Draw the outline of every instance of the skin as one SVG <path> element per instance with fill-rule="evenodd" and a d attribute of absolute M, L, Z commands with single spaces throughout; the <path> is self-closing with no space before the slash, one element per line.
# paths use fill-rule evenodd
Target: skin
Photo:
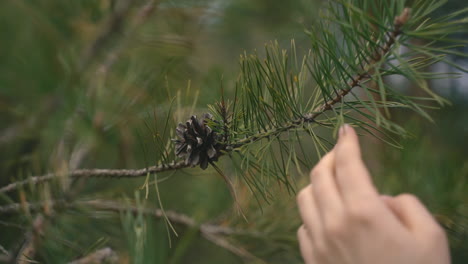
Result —
<path fill-rule="evenodd" d="M 410 194 L 404 194 L 393 197 L 380 195 L 373 184 L 369 173 L 361 158 L 360 149 L 357 135 L 351 126 L 345 125 L 340 129 L 338 143 L 313 169 L 310 174 L 311 184 L 300 191 L 297 197 L 297 201 L 303 224 L 298 231 L 298 237 L 302 256 L 306 264 L 396 264 L 450 264 L 450 257 L 447 239 L 443 230 L 424 206 L 416 197 Z"/>

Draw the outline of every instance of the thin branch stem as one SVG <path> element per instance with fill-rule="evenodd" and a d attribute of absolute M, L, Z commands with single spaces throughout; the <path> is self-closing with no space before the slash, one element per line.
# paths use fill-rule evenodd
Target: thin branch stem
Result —
<path fill-rule="evenodd" d="M 226 239 L 223 237 L 211 234 L 211 233 L 202 232 L 202 236 L 209 241 L 218 246 L 223 248 L 240 257 L 243 259 L 248 260 L 256 260 L 256 263 L 265 263 L 264 261 L 258 258 L 251 253 L 249 252 L 245 249 L 241 247 L 236 246 L 231 243 Z"/>
<path fill-rule="evenodd" d="M 149 173 L 150 174 L 176 170 L 186 168 L 191 166 L 187 165 L 183 162 L 174 162 L 146 168 L 131 170 L 133 169 L 81 169 L 70 171 L 67 177 L 74 178 L 102 177 L 121 178 L 133 178 L 138 177 L 145 176 Z M 28 178 L 28 179 L 11 183 L 1 188 L 0 189 L 0 194 L 9 192 L 18 189 L 18 188 L 27 184 L 35 184 L 51 180 L 59 176 L 54 173 L 50 173 L 40 176 L 33 176 Z"/>

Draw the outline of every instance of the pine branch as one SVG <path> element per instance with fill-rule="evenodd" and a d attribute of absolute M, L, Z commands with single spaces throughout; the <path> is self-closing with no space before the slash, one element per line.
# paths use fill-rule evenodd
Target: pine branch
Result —
<path fill-rule="evenodd" d="M 135 214 L 142 214 L 158 218 L 163 218 L 164 214 L 171 222 L 192 228 L 198 229 L 204 238 L 244 259 L 251 259 L 260 260 L 245 249 L 233 245 L 224 237 L 229 236 L 248 236 L 258 238 L 262 236 L 261 233 L 227 227 L 209 223 L 199 223 L 194 219 L 184 214 L 166 210 L 164 212 L 160 209 L 143 208 L 139 208 L 135 206 L 126 206 L 116 201 L 108 200 L 97 200 L 83 201 L 67 202 L 63 200 L 57 200 L 53 201 L 49 201 L 48 205 L 56 209 L 84 207 L 91 207 L 96 210 L 110 211 L 112 212 L 119 213 L 125 211 Z M 40 211 L 44 204 L 45 203 L 29 203 L 25 204 L 12 204 L 0 207 L 0 213 L 5 214 L 18 213 L 26 206 L 28 210 L 35 211 Z"/>
<path fill-rule="evenodd" d="M 242 247 L 236 246 L 231 243 L 227 240 L 225 238 L 208 233 L 204 232 L 206 233 L 202 233 L 202 236 L 209 241 L 210 241 L 214 244 L 225 249 L 238 256 L 247 261 L 250 260 L 250 261 L 254 260 L 258 262 L 255 263 L 265 263 L 264 261 L 258 258 L 248 251 Z"/>
<path fill-rule="evenodd" d="M 366 66 L 362 66 L 360 72 L 350 79 L 345 88 L 340 88 L 332 87 L 335 92 L 335 96 L 327 100 L 323 103 L 307 114 L 303 114 L 300 118 L 281 125 L 274 128 L 243 139 L 233 140 L 233 136 L 229 136 L 229 141 L 225 141 L 221 142 L 222 146 L 219 156 L 225 155 L 242 147 L 267 138 L 274 138 L 287 131 L 304 128 L 304 124 L 311 123 L 321 124 L 317 119 L 328 111 L 333 109 L 335 105 L 342 102 L 344 97 L 351 94 L 352 90 L 367 81 L 373 80 L 373 78 L 381 78 L 382 73 L 376 73 L 376 66 L 382 62 L 381 60 L 387 57 L 391 51 L 397 39 L 402 33 L 401 29 L 409 21 L 409 9 L 405 8 L 401 14 L 394 18 L 392 30 L 385 34 L 386 38 L 380 46 L 378 43 L 373 43 L 374 50 L 370 52 L 367 58 L 360 58 L 361 61 L 367 62 Z M 157 173 L 171 171 L 191 167 L 190 164 L 186 164 L 182 161 L 172 161 L 171 163 L 167 163 L 146 168 L 132 170 L 126 169 L 121 170 L 117 169 L 87 169 L 71 170 L 68 174 L 69 178 L 76 179 L 94 177 L 124 178 L 133 178 L 145 176 L 149 173 Z M 26 180 L 14 182 L 0 188 L 0 194 L 9 192 L 17 189 L 29 183 L 34 184 L 51 180 L 58 176 L 54 173 L 49 173 L 41 176 L 33 176 Z M 408 99 L 404 99 L 403 103 L 410 104 L 413 108 L 420 109 Z M 153 9 L 150 2 L 149 6 L 143 7 L 142 12 L 144 13 Z M 357 106 L 349 105 L 352 109 L 359 110 Z M 396 67 L 391 70 L 401 74 Z"/>
<path fill-rule="evenodd" d="M 158 218 L 164 218 L 163 210 L 155 208 L 140 208 L 133 206 L 122 205 L 122 203 L 112 200 L 97 200 L 80 201 L 68 202 L 64 200 L 55 200 L 47 202 L 47 206 L 57 209 L 84 207 L 91 207 L 97 210 L 109 211 L 117 213 L 124 211 L 128 211 L 134 214 L 140 213 Z M 194 219 L 184 214 L 169 210 L 165 210 L 168 219 L 174 223 L 180 224 L 192 228 L 199 228 L 203 232 L 218 235 L 225 235 L 229 236 L 233 235 L 257 237 L 262 237 L 261 233 L 226 227 L 209 223 L 199 223 Z M 14 214 L 19 212 L 24 209 L 39 212 L 45 206 L 44 202 L 43 202 L 21 204 L 15 203 L 3 206 L 0 206 L 0 214 Z"/>
<path fill-rule="evenodd" d="M 252 136 L 248 138 L 241 140 L 229 147 L 233 148 L 238 148 L 248 144 L 253 143 L 266 138 L 273 137 L 290 130 L 302 127 L 304 123 L 312 123 L 316 122 L 316 119 L 327 111 L 332 109 L 335 104 L 342 102 L 343 98 L 351 92 L 353 88 L 360 87 L 360 84 L 365 81 L 371 79 L 372 75 L 371 68 L 389 53 L 398 36 L 402 33 L 401 30 L 402 26 L 410 19 L 410 8 L 405 8 L 401 14 L 394 19 L 393 30 L 387 34 L 388 38 L 382 47 L 374 51 L 373 55 L 365 61 L 369 61 L 368 65 L 362 69 L 362 73 L 357 74 L 348 84 L 348 88 L 340 88 L 340 92 L 332 99 L 323 103 L 323 104 L 317 107 L 312 113 L 306 114 L 301 118 L 292 122 L 289 124 L 281 127 L 277 127 L 272 130 Z"/>
<path fill-rule="evenodd" d="M 296 128 L 300 128 L 305 123 L 314 123 L 318 117 L 327 111 L 332 109 L 334 105 L 342 101 L 345 96 L 350 93 L 352 89 L 359 86 L 361 82 L 369 78 L 372 73 L 368 70 L 389 52 L 396 39 L 401 33 L 401 27 L 409 20 L 409 9 L 405 8 L 401 15 L 395 18 L 393 31 L 389 32 L 389 37 L 381 50 L 376 50 L 370 59 L 371 63 L 359 74 L 349 82 L 347 89 L 343 89 L 331 100 L 316 108 L 312 113 L 304 115 L 301 119 L 296 120 L 287 126 L 279 127 L 265 133 L 261 133 L 229 145 L 223 146 L 224 150 L 228 152 L 245 145 L 253 143 L 265 138 L 271 137 Z M 183 162 L 172 163 L 135 170 L 99 169 L 82 169 L 69 172 L 69 176 L 73 178 L 101 177 L 120 178 L 131 178 L 145 176 L 149 173 L 157 173 L 191 167 Z M 52 173 L 41 176 L 35 176 L 31 177 L 27 180 L 15 182 L 0 188 L 0 193 L 5 193 L 16 189 L 19 187 L 29 183 L 38 183 L 50 180 L 56 176 Z"/>
<path fill-rule="evenodd" d="M 160 173 L 163 172 L 176 170 L 186 168 L 191 166 L 184 163 L 186 162 L 171 162 L 173 163 L 159 165 L 146 168 L 132 170 L 130 169 L 81 169 L 70 171 L 68 174 L 69 178 L 78 179 L 93 177 L 127 178 L 132 178 L 145 176 L 148 174 Z M 38 176 L 33 176 L 28 178 L 28 179 L 11 183 L 1 188 L 0 189 L 0 194 L 9 192 L 18 189 L 18 188 L 27 184 L 35 184 L 44 182 L 49 181 L 57 177 L 57 174 L 53 173 L 49 173 L 44 175 Z"/>

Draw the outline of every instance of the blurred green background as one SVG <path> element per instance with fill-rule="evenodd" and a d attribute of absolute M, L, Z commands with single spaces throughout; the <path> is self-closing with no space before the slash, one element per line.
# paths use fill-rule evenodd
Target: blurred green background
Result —
<path fill-rule="evenodd" d="M 318 2 L 307 0 L 282 1 L 278 0 L 176 0 L 170 1 L 116 0 L 3 0 L 0 4 L 0 186 L 29 176 L 80 168 L 142 168 L 153 163 L 156 149 L 149 126 L 162 127 L 165 115 L 172 107 L 175 120 L 183 121 L 191 115 L 207 112 L 207 105 L 219 100 L 222 85 L 228 98 L 233 98 L 235 80 L 239 71 L 238 57 L 246 51 L 262 50 L 265 43 L 276 39 L 285 48 L 293 38 L 300 52 L 308 51 L 307 35 L 302 32 L 314 23 Z M 49 223 L 37 244 L 35 258 L 40 263 L 65 263 L 102 247 L 110 247 L 118 253 L 121 263 L 301 263 L 294 231 L 299 225 L 294 196 L 276 185 L 271 187 L 275 200 L 259 207 L 240 183 L 237 188 L 249 222 L 244 221 L 231 207 L 232 201 L 223 181 L 212 168 L 202 172 L 199 168 L 162 176 L 167 179 L 158 185 L 164 207 L 188 215 L 201 222 L 212 221 L 220 225 L 247 230 L 247 234 L 227 237 L 234 246 L 250 251 L 256 258 L 247 260 L 201 237 L 197 230 L 175 224 L 179 237 L 172 235 L 170 245 L 164 220 L 126 213 L 114 214 L 86 209 L 66 209 L 47 214 Z M 468 259 L 468 83 L 466 76 L 458 81 L 433 82 L 433 89 L 451 100 L 452 106 L 431 112 L 433 123 L 405 111 L 392 113 L 395 120 L 415 136 L 402 140 L 404 150 L 395 149 L 368 137 L 362 138 L 366 160 L 382 192 L 390 194 L 409 192 L 419 196 L 447 229 L 450 234 L 454 263 L 466 263 Z M 148 200 L 140 188 L 146 179 L 142 177 L 137 179 L 91 179 L 68 186 L 60 182 L 26 186 L 23 190 L 0 195 L 1 204 L 42 201 L 49 199 L 122 199 L 136 200 L 154 207 L 159 206 L 154 185 L 150 187 Z M 20 247 L 36 215 L 26 209 L 14 214 L 0 214 L 0 245 L 11 253 Z M 441 13 L 468 6 L 464 0 L 452 0 Z M 305 185 L 306 175 L 299 175 L 298 187 Z M 221 161 L 221 165 L 229 174 L 230 163 Z M 405 84 L 407 93 L 412 93 L 411 84 Z"/>

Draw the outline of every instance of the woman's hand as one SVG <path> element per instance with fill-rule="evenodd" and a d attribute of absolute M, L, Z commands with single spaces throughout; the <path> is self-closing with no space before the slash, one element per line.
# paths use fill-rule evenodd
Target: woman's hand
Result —
<path fill-rule="evenodd" d="M 380 196 L 373 183 L 366 167 L 361 158 L 360 149 L 356 133 L 349 125 L 345 125 L 340 129 L 338 144 L 315 167 L 310 173 L 311 184 L 301 190 L 297 197 L 298 204 L 303 224 L 298 231 L 298 236 L 302 255 L 306 263 L 321 264 L 425 264 L 445 264 L 450 263 L 450 258 L 447 239 L 443 230 L 417 198 L 413 195 L 405 194 L 394 197 Z"/>

